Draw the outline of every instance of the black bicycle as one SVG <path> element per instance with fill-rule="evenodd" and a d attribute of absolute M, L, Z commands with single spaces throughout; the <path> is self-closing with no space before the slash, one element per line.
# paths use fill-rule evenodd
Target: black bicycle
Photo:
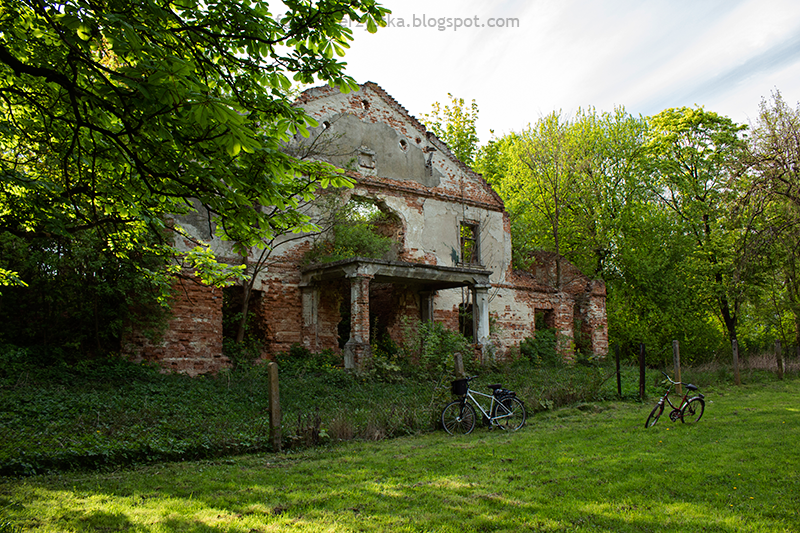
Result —
<path fill-rule="evenodd" d="M 666 402 L 672 409 L 669 416 L 673 423 L 679 419 L 684 423 L 694 423 L 700 420 L 704 412 L 704 395 L 700 393 L 690 398 L 688 393 L 698 391 L 698 387 L 692 384 L 685 384 L 673 381 L 667 374 L 662 371 L 669 385 L 665 393 L 659 400 L 646 420 L 645 427 L 649 428 L 656 424 L 664 410 Z M 685 385 L 687 390 L 679 405 L 675 406 L 670 400 L 669 395 L 673 387 L 680 384 Z"/>

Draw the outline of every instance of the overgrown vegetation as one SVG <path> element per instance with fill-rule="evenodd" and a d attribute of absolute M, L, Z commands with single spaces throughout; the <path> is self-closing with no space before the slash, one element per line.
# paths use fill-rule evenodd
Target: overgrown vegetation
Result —
<path fill-rule="evenodd" d="M 57 470 L 112 468 L 125 465 L 176 460 L 207 459 L 268 450 L 268 384 L 265 366 L 256 365 L 210 377 L 191 378 L 174 374 L 162 374 L 151 366 L 134 364 L 114 358 L 75 363 L 59 354 L 7 346 L 0 351 L 0 474 L 20 476 Z M 393 359 L 399 368 L 387 373 L 378 366 L 360 375 L 342 370 L 341 361 L 334 352 L 313 353 L 298 347 L 278 357 L 284 448 L 291 449 L 354 439 L 376 440 L 437 430 L 440 410 L 450 398 L 451 365 L 443 371 L 444 358 L 434 358 L 427 370 L 403 371 L 401 350 Z M 617 398 L 616 383 L 611 365 L 535 366 L 522 357 L 514 363 L 493 368 L 472 367 L 469 371 L 481 374 L 476 387 L 498 382 L 518 392 L 531 414 L 567 406 Z M 705 387 L 734 380 L 729 369 L 717 366 L 684 370 L 684 379 Z M 774 380 L 772 371 L 762 369 L 763 359 L 756 364 L 744 363 L 742 377 L 745 383 Z M 638 392 L 638 369 L 623 367 L 622 398 L 636 401 Z M 661 392 L 656 371 L 646 385 L 651 396 Z M 788 379 L 798 374 L 798 363 L 792 358 L 787 370 Z"/>
<path fill-rule="evenodd" d="M 389 233 L 394 222 L 393 215 L 383 212 L 370 200 L 355 197 L 342 206 L 336 205 L 335 201 L 328 204 L 324 208 L 330 210 L 330 227 L 307 253 L 304 259 L 308 263 L 327 263 L 357 257 L 380 259 L 390 250 L 394 240 Z"/>
<path fill-rule="evenodd" d="M 375 532 L 436 531 L 442 533 L 470 531 L 512 531 L 632 533 L 659 532 L 775 533 L 800 529 L 800 480 L 795 469 L 800 456 L 791 443 L 800 438 L 800 422 L 795 411 L 800 398 L 800 381 L 771 382 L 737 387 L 718 385 L 704 389 L 708 401 L 704 419 L 692 427 L 663 421 L 650 430 L 642 427 L 651 405 L 616 401 L 587 403 L 535 415 L 515 434 L 481 429 L 466 437 L 452 437 L 441 431 L 380 442 L 356 442 L 286 454 L 264 453 L 192 462 L 160 464 L 104 473 L 66 473 L 22 479 L 0 478 L 0 517 L 26 531 L 45 533 L 129 531 L 213 531 L 230 533 L 264 531 L 368 531 Z"/>
<path fill-rule="evenodd" d="M 119 351 L 121 339 L 126 329 L 134 325 L 142 332 L 159 333 L 169 312 L 165 305 L 173 279 L 165 265 L 172 256 L 165 247 L 146 237 L 142 228 L 131 227 L 127 230 L 104 233 L 86 231 L 75 237 L 67 239 L 54 236 L 44 236 L 26 241 L 0 231 L 0 253 L 3 263 L 19 274 L 26 284 L 2 288 L 0 299 L 0 343 L 8 342 L 21 346 L 47 346 L 47 350 L 71 353 L 75 362 Z M 138 250 L 134 251 L 128 249 L 132 240 L 139 240 Z"/>
<path fill-rule="evenodd" d="M 563 357 L 558 354 L 557 349 L 557 330 L 550 328 L 536 330 L 535 336 L 526 338 L 520 343 L 520 352 L 524 356 L 535 366 L 547 365 L 548 366 L 560 366 L 563 362 Z"/>

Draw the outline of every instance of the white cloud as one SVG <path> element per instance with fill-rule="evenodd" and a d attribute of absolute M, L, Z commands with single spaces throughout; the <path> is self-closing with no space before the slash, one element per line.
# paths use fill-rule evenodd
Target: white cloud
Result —
<path fill-rule="evenodd" d="M 800 85 L 800 5 L 796 0 L 772 0 L 658 1 L 618 0 L 460 1 L 448 0 L 435 3 L 417 0 L 383 1 L 396 19 L 402 18 L 407 27 L 381 28 L 376 35 L 355 28 L 356 40 L 346 57 L 348 72 L 360 82 L 375 81 L 417 117 L 428 112 L 433 101 L 445 101 L 448 92 L 468 100 L 475 99 L 480 107 L 479 135 L 486 142 L 490 128 L 500 134 L 521 129 L 554 109 L 571 115 L 580 107 L 593 106 L 604 112 L 622 104 L 632 113 L 653 114 L 667 107 L 698 104 L 742 122 L 755 118 L 760 100 L 777 87 L 788 101 L 800 100 L 800 94 L 791 93 Z M 477 20 L 485 26 L 467 28 L 409 27 L 425 18 L 457 18 Z M 519 28 L 486 28 L 489 17 L 518 17 Z"/>

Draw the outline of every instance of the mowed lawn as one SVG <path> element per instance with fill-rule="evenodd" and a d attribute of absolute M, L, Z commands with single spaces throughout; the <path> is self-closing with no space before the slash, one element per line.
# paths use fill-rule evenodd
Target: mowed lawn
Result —
<path fill-rule="evenodd" d="M 0 480 L 0 519 L 23 531 L 231 532 L 244 533 L 282 531 L 321 532 L 378 531 L 393 532 L 554 531 L 800 532 L 800 380 L 780 382 L 703 390 L 707 403 L 704 418 L 694 427 L 671 422 L 666 413 L 654 428 L 643 428 L 653 403 L 599 403 L 535 414 L 521 431 L 511 434 L 479 428 L 469 436 L 451 437 L 441 432 L 378 442 L 355 442 L 298 453 L 243 456 L 226 460 L 162 464 L 112 472 L 67 474 Z"/>

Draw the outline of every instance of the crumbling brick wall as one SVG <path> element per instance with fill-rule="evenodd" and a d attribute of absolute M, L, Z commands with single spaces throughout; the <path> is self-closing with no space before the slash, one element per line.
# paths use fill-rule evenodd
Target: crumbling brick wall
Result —
<path fill-rule="evenodd" d="M 162 337 L 154 341 L 137 331 L 129 332 L 124 342 L 124 352 L 134 362 L 156 362 L 166 370 L 183 373 L 193 376 L 209 373 L 215 373 L 224 368 L 230 366 L 230 361 L 222 354 L 222 289 L 204 285 L 195 280 L 183 279 L 175 284 L 171 305 L 172 316 Z"/>

